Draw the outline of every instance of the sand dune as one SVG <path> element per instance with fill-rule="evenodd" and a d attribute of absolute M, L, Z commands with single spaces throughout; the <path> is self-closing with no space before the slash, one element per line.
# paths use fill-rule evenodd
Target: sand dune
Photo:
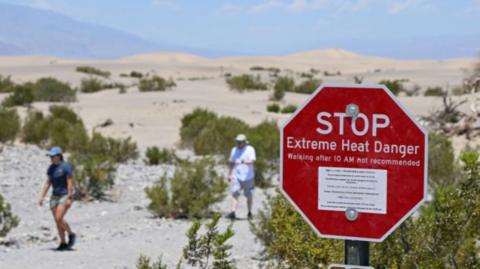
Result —
<path fill-rule="evenodd" d="M 130 84 L 138 83 L 136 79 L 118 77 L 122 73 L 128 73 L 133 70 L 152 73 L 175 79 L 178 86 L 171 91 L 154 93 L 140 93 L 135 86 L 131 87 L 126 94 L 118 94 L 117 89 L 90 94 L 79 94 L 79 102 L 70 105 L 80 113 L 88 127 L 92 128 L 108 118 L 113 119 L 114 125 L 98 130 L 106 134 L 119 137 L 130 136 L 142 146 L 157 145 L 171 148 L 178 140 L 178 132 L 181 117 L 196 107 L 207 108 L 221 114 L 238 117 L 254 125 L 266 119 L 272 119 L 282 123 L 289 115 L 269 113 L 265 108 L 270 102 L 271 91 L 255 92 L 240 94 L 229 90 L 223 75 L 227 73 L 237 74 L 250 73 L 251 66 L 276 67 L 282 69 L 281 74 L 292 76 L 299 82 L 301 72 L 308 72 L 311 67 L 321 71 L 317 76 L 325 82 L 343 82 L 352 83 L 354 75 L 363 77 L 365 83 L 376 83 L 383 79 L 407 79 L 406 86 L 418 85 L 424 88 L 430 86 L 454 87 L 460 85 L 468 70 L 472 68 L 476 59 L 456 59 L 439 61 L 431 60 L 401 60 L 359 55 L 339 48 L 304 52 L 281 56 L 229 57 L 217 59 L 208 59 L 188 54 L 174 53 L 157 53 L 134 56 L 117 60 L 77 60 L 48 57 L 0 57 L 0 75 L 11 75 L 15 81 L 28 81 L 42 77 L 51 76 L 78 86 L 81 79 L 88 75 L 74 71 L 78 65 L 90 65 L 113 72 L 110 80 Z M 419 96 L 414 98 L 400 97 L 401 101 L 416 115 L 424 115 L 441 106 L 440 98 Z M 287 93 L 283 104 L 301 105 L 308 96 L 303 94 Z M 34 107 L 44 110 L 48 108 L 49 104 L 35 102 Z M 266 71 L 259 71 L 265 81 L 271 80 Z M 342 75 L 324 76 L 323 71 L 334 73 L 339 71 Z M 468 104 L 461 108 L 468 109 Z"/>

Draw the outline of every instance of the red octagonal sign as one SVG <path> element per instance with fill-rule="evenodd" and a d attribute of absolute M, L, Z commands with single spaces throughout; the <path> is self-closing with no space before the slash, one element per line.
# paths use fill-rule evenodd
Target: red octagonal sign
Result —
<path fill-rule="evenodd" d="M 407 110 L 402 106 L 384 85 L 365 86 L 336 84 L 327 84 L 321 86 L 311 97 L 286 123 L 282 128 L 281 141 L 281 185 L 283 193 L 321 237 L 382 242 L 399 225 L 420 206 L 426 197 L 427 179 L 427 133 Z"/>

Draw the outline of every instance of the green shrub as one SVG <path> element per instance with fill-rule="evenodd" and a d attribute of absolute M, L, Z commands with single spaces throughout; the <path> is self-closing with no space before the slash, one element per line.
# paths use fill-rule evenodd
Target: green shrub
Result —
<path fill-rule="evenodd" d="M 478 253 L 480 248 L 476 242 L 479 236 L 478 225 L 480 221 L 480 200 L 477 195 L 480 191 L 479 158 L 478 152 L 466 152 L 461 155 L 464 171 L 462 178 L 454 184 L 449 184 L 437 187 L 433 194 L 433 201 L 425 204 L 418 211 L 418 216 L 410 219 L 405 222 L 382 243 L 373 245 L 372 266 L 378 268 L 478 268 L 480 264 Z"/>
<path fill-rule="evenodd" d="M 55 118 L 50 121 L 48 125 L 49 133 L 49 146 L 58 146 L 65 150 L 75 150 L 79 148 L 84 146 L 87 139 L 87 132 L 83 124 L 72 124 L 65 120 L 60 118 Z"/>
<path fill-rule="evenodd" d="M 117 139 L 109 137 L 105 137 L 99 133 L 93 132 L 92 136 L 89 141 L 87 145 L 86 151 L 90 154 L 109 157 L 114 163 L 123 163 L 129 160 L 138 158 L 138 151 L 136 143 L 131 141 L 130 137 L 123 139 Z"/>
<path fill-rule="evenodd" d="M 142 79 L 140 78 L 143 78 L 144 75 L 140 72 L 135 71 L 131 71 L 130 73 L 130 77 Z"/>
<path fill-rule="evenodd" d="M 401 92 L 405 91 L 405 89 L 402 82 L 404 81 L 402 80 L 382 80 L 378 83 L 384 85 L 396 96 Z"/>
<path fill-rule="evenodd" d="M 176 266 L 177 269 L 181 268 L 182 261 L 185 260 L 189 267 L 187 268 L 216 269 L 236 269 L 234 262 L 231 258 L 230 250 L 232 249 L 232 245 L 226 243 L 228 240 L 233 237 L 234 233 L 230 224 L 224 232 L 218 232 L 218 223 L 221 215 L 216 214 L 209 223 L 205 225 L 204 234 L 199 234 L 202 225 L 198 220 L 194 221 L 187 232 L 188 243 L 183 249 L 183 254 Z M 150 266 L 150 258 L 145 256 L 141 255 L 137 262 L 137 269 L 167 269 L 167 266 L 163 263 L 161 258 Z M 212 259 L 212 264 L 209 263 Z"/>
<path fill-rule="evenodd" d="M 168 149 L 164 148 L 160 150 L 158 147 L 154 146 L 152 147 L 148 147 L 145 154 L 146 158 L 144 162 L 149 165 L 170 164 L 175 164 L 179 162 L 179 159 L 175 153 L 176 152 L 172 149 Z"/>
<path fill-rule="evenodd" d="M 244 74 L 242 75 L 229 77 L 226 81 L 229 86 L 231 90 L 236 90 L 240 92 L 242 92 L 246 90 L 267 90 L 267 84 L 263 83 L 261 80 L 259 75 L 258 74 L 255 78 L 253 75 Z"/>
<path fill-rule="evenodd" d="M 28 106 L 33 102 L 35 98 L 33 85 L 30 83 L 29 83 L 21 85 L 17 85 L 13 87 L 14 89 L 12 93 L 6 98 L 3 100 L 2 105 L 6 107 L 20 106 L 24 106 L 24 105 Z"/>
<path fill-rule="evenodd" d="M 163 78 L 156 75 L 152 76 L 154 77 L 148 78 L 144 78 L 140 79 L 139 89 L 141 92 L 158 91 L 165 91 L 176 86 L 175 82 L 171 79 L 167 80 Z"/>
<path fill-rule="evenodd" d="M 187 246 L 184 247 L 183 252 L 183 259 L 191 266 L 197 266 L 200 268 L 209 268 L 209 262 L 213 257 L 212 269 L 235 269 L 234 261 L 230 257 L 230 251 L 233 246 L 226 243 L 234 234 L 232 229 L 232 225 L 228 226 L 226 230 L 222 233 L 219 232 L 217 227 L 220 217 L 219 213 L 212 218 L 210 223 L 205 225 L 205 232 L 203 235 L 199 235 L 199 233 L 201 226 L 200 222 L 195 221 L 187 232 L 188 242 Z"/>
<path fill-rule="evenodd" d="M 199 218 L 208 217 L 211 213 L 210 207 L 215 203 L 220 201 L 225 197 L 226 184 L 224 178 L 218 175 L 215 169 L 213 160 L 207 159 L 202 159 L 191 162 L 187 161 L 181 163 L 177 168 L 173 176 L 170 180 L 170 187 L 167 186 L 167 179 L 166 174 L 155 184 L 151 187 L 147 187 L 145 191 L 150 201 L 148 208 L 156 217 L 171 217 L 178 218 L 182 217 L 193 218 Z"/>
<path fill-rule="evenodd" d="M 250 227 L 253 233 L 266 249 L 263 253 L 264 257 L 270 264 L 271 268 L 325 268 L 331 263 L 342 263 L 343 259 L 343 242 L 339 240 L 321 239 L 288 202 L 284 197 L 277 193 L 274 197 L 269 197 L 262 210 L 257 213 L 257 217 L 251 223 Z"/>
<path fill-rule="evenodd" d="M 295 84 L 293 79 L 288 77 L 278 77 L 276 81 L 274 86 L 274 90 L 272 98 L 274 100 L 279 101 L 283 99 L 285 95 L 285 92 L 289 91 L 293 91 L 295 87 Z"/>
<path fill-rule="evenodd" d="M 8 93 L 13 91 L 14 82 L 12 81 L 10 76 L 3 77 L 5 76 L 0 75 L 0 93 Z"/>
<path fill-rule="evenodd" d="M 149 257 L 142 255 L 138 258 L 136 266 L 137 269 L 168 269 L 167 265 L 164 264 L 161 257 L 157 262 L 153 262 L 151 265 L 151 260 Z"/>
<path fill-rule="evenodd" d="M 182 119 L 182 125 L 180 129 L 181 145 L 184 147 L 192 148 L 197 155 L 221 154 L 224 156 L 229 156 L 233 138 L 239 133 L 245 133 L 248 129 L 248 125 L 242 121 L 236 118 L 223 116 L 219 117 L 214 113 L 207 110 L 197 108 L 192 113 L 185 115 Z"/>
<path fill-rule="evenodd" d="M 72 102 L 76 101 L 76 94 L 75 90 L 73 90 L 69 84 L 50 77 L 42 78 L 37 80 L 34 85 L 35 89 L 35 101 L 56 102 Z"/>
<path fill-rule="evenodd" d="M 107 190 L 113 186 L 117 163 L 121 163 L 131 159 L 137 158 L 138 154 L 136 144 L 130 142 L 130 138 L 124 139 L 117 139 L 106 137 L 94 132 L 91 137 L 80 146 L 75 148 L 70 159 L 74 169 L 74 175 L 75 179 L 74 184 L 78 198 L 81 199 L 104 199 Z"/>
<path fill-rule="evenodd" d="M 267 105 L 267 110 L 268 112 L 279 113 L 280 111 L 280 106 L 278 104 L 275 103 Z"/>
<path fill-rule="evenodd" d="M 215 121 L 211 121 L 201 129 L 197 136 L 193 145 L 193 149 L 196 154 L 201 155 L 221 154 L 224 156 L 229 156 L 234 137 L 238 134 L 248 132 L 249 127 L 246 123 L 236 118 L 226 116 L 222 116 Z"/>
<path fill-rule="evenodd" d="M 114 83 L 109 83 L 103 84 L 103 88 L 106 89 L 117 89 L 117 88 L 121 91 L 125 91 L 127 87 L 128 86 L 122 83 L 116 82 L 112 82 Z"/>
<path fill-rule="evenodd" d="M 286 114 L 290 113 L 294 113 L 297 109 L 297 106 L 293 105 L 288 105 L 284 107 L 283 107 L 280 112 Z"/>
<path fill-rule="evenodd" d="M 80 72 L 85 73 L 91 75 L 96 75 L 105 78 L 109 78 L 111 74 L 111 72 L 106 70 L 102 70 L 91 66 L 78 66 L 76 69 L 77 72 Z"/>
<path fill-rule="evenodd" d="M 12 86 L 10 88 L 12 93 L 5 99 L 3 104 L 6 106 L 28 105 L 34 101 L 55 102 L 72 102 L 76 100 L 76 92 L 71 88 L 69 84 L 59 81 L 54 78 L 47 77 L 49 78 L 42 78 L 33 83 L 29 82 Z"/>
<path fill-rule="evenodd" d="M 260 66 L 252 66 L 251 68 L 250 66 L 250 71 L 266 71 L 274 73 L 279 73 L 280 71 L 280 69 L 275 67 L 268 67 L 268 68 Z"/>
<path fill-rule="evenodd" d="M 424 96 L 443 96 L 447 94 L 441 87 L 430 87 L 429 89 L 428 87 L 424 94 Z"/>
<path fill-rule="evenodd" d="M 249 143 L 255 147 L 256 155 L 257 159 L 255 163 L 255 182 L 256 186 L 263 188 L 271 186 L 270 185 L 271 178 L 278 172 L 279 145 L 280 137 L 280 131 L 276 122 L 272 121 L 264 121 L 259 124 L 250 128 L 247 132 Z"/>
<path fill-rule="evenodd" d="M 20 122 L 20 118 L 16 110 L 12 109 L 8 109 L 0 107 L 0 143 L 4 143 L 12 141 L 14 141 L 18 132 L 19 132 L 21 123 Z"/>
<path fill-rule="evenodd" d="M 27 115 L 24 124 L 22 128 L 22 134 L 21 136 L 22 142 L 26 143 L 37 144 L 35 145 L 45 146 L 48 141 L 49 137 L 49 129 L 48 122 L 41 111 L 30 111 Z"/>
<path fill-rule="evenodd" d="M 455 161 L 454 150 L 451 142 L 446 136 L 439 134 L 429 133 L 428 158 L 428 167 L 429 183 L 434 186 L 442 185 L 453 184 L 458 177 L 460 172 L 457 166 Z"/>
<path fill-rule="evenodd" d="M 278 74 L 281 70 L 279 68 L 275 67 L 268 67 L 266 70 L 275 74 Z"/>
<path fill-rule="evenodd" d="M 325 71 L 323 72 L 324 76 L 328 77 L 329 76 L 340 76 L 341 74 L 341 72 L 339 71 L 335 72 L 331 72 L 331 74 L 329 71 Z"/>
<path fill-rule="evenodd" d="M 265 68 L 261 66 L 252 66 L 251 68 L 250 66 L 250 71 L 261 71 L 265 70 Z"/>
<path fill-rule="evenodd" d="M 321 85 L 322 81 L 318 79 L 309 79 L 305 81 L 304 81 L 300 84 L 296 86 L 295 85 L 294 91 L 298 93 L 310 94 L 312 93 Z"/>
<path fill-rule="evenodd" d="M 88 141 L 88 135 L 81 119 L 73 110 L 65 106 L 52 105 L 49 109 L 50 113 L 46 118 L 42 112 L 34 111 L 28 113 L 22 131 L 21 137 L 23 142 L 36 144 L 40 146 L 60 146 L 65 150 L 73 151 L 85 147 Z"/>
<path fill-rule="evenodd" d="M 7 202 L 1 194 L 0 195 L 0 238 L 5 236 L 14 228 L 18 226 L 19 222 L 19 221 L 18 217 L 13 214 L 11 210 L 11 206 Z"/>
<path fill-rule="evenodd" d="M 70 156 L 69 160 L 74 167 L 74 185 L 76 192 L 76 198 L 81 199 L 103 199 L 105 196 L 105 191 L 111 188 L 114 183 L 114 174 L 116 170 L 116 167 L 112 160 L 105 156 L 92 155 L 86 152 L 75 152 Z"/>
<path fill-rule="evenodd" d="M 92 93 L 100 91 L 103 89 L 105 89 L 105 85 L 104 84 L 100 79 L 92 77 L 88 77 L 90 78 L 84 78 L 81 80 L 80 91 L 84 93 Z"/>
<path fill-rule="evenodd" d="M 215 113 L 205 109 L 197 108 L 192 112 L 183 116 L 181 120 L 181 126 L 180 130 L 181 144 L 184 147 L 193 147 L 196 139 L 202 128 L 207 125 L 208 122 L 212 121 L 216 121 L 218 117 Z"/>
<path fill-rule="evenodd" d="M 312 79 L 314 76 L 315 75 L 311 73 L 301 72 L 300 75 L 300 77 L 305 78 Z"/>
<path fill-rule="evenodd" d="M 83 122 L 81 118 L 70 108 L 66 106 L 54 105 L 53 105 L 49 107 L 49 111 L 51 115 L 51 118 L 56 119 L 62 119 L 66 121 L 71 124 L 82 124 L 83 126 Z"/>

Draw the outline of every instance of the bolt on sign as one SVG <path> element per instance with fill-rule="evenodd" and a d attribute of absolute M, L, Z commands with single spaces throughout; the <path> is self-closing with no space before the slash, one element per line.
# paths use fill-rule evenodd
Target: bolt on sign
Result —
<path fill-rule="evenodd" d="M 323 84 L 281 128 L 281 186 L 282 192 L 311 226 L 321 237 L 379 242 L 383 240 L 422 204 L 426 197 L 427 189 L 427 132 L 384 85 Z"/>

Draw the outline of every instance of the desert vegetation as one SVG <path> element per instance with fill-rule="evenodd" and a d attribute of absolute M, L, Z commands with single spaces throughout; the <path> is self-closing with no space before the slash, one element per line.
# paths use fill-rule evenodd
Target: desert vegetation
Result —
<path fill-rule="evenodd" d="M 27 106 L 36 101 L 51 102 L 71 102 L 76 101 L 76 92 L 69 84 L 50 77 L 38 79 L 36 82 L 28 82 L 20 84 L 12 84 L 7 91 L 11 93 L 3 100 L 2 105 L 7 107 L 18 106 Z"/>
<path fill-rule="evenodd" d="M 86 73 L 84 74 L 99 76 L 105 78 L 110 78 L 111 74 L 111 72 L 107 70 L 101 70 L 101 69 L 90 66 L 79 66 L 75 68 L 77 72 Z"/>
<path fill-rule="evenodd" d="M 0 106 L 0 126 L 2 126 L 0 129 L 0 143 L 5 143 L 14 141 L 21 127 L 20 117 L 15 109 L 8 109 Z"/>
<path fill-rule="evenodd" d="M 153 77 L 145 77 L 140 79 L 139 84 L 139 89 L 141 92 L 160 91 L 165 91 L 170 89 L 176 86 L 175 82 L 171 79 L 168 79 L 168 80 L 156 75 L 151 76 Z"/>
<path fill-rule="evenodd" d="M 271 103 L 273 104 L 268 104 L 266 108 L 268 112 L 277 113 L 279 113 L 281 109 L 280 105 L 276 103 Z"/>
<path fill-rule="evenodd" d="M 170 164 L 176 164 L 180 162 L 181 162 L 181 160 L 176 154 L 174 149 L 170 149 L 164 148 L 160 149 L 156 146 L 153 146 L 146 149 L 144 162 L 148 165 Z"/>
<path fill-rule="evenodd" d="M 184 268 L 183 263 L 187 264 L 189 268 L 212 269 L 232 269 L 236 268 L 230 252 L 233 246 L 226 242 L 235 234 L 231 226 L 227 227 L 225 231 L 221 232 L 218 229 L 218 223 L 221 215 L 215 215 L 210 222 L 204 225 L 204 234 L 200 234 L 202 225 L 198 220 L 193 222 L 186 235 L 188 240 L 187 245 L 183 248 L 182 255 L 176 266 L 177 269 Z M 167 265 L 163 263 L 161 255 L 157 262 L 151 263 L 151 259 L 147 256 L 141 255 L 137 262 L 137 269 L 168 269 Z"/>
<path fill-rule="evenodd" d="M 124 92 L 128 86 L 122 83 L 117 82 L 109 83 L 103 81 L 103 80 L 93 77 L 89 77 L 87 78 L 83 78 L 81 81 L 80 88 L 79 88 L 82 93 L 94 93 L 103 90 L 118 88 L 120 92 Z"/>
<path fill-rule="evenodd" d="M 284 98 L 286 92 L 289 92 L 294 91 L 295 85 L 295 83 L 293 79 L 289 77 L 284 76 L 282 77 L 278 77 L 276 81 L 275 81 L 273 93 L 271 100 L 279 101 Z"/>
<path fill-rule="evenodd" d="M 14 228 L 19 225 L 19 218 L 15 215 L 12 212 L 10 204 L 6 201 L 4 197 L 0 194 L 0 238 L 4 237 Z"/>
<path fill-rule="evenodd" d="M 385 85 L 395 96 L 398 96 L 400 93 L 405 91 L 405 88 L 403 84 L 404 80 L 382 80 L 377 83 Z"/>
<path fill-rule="evenodd" d="M 267 84 L 261 81 L 260 75 L 255 76 L 247 74 L 243 74 L 243 75 L 232 76 L 227 78 L 226 81 L 230 88 L 232 90 L 240 92 L 255 90 L 267 90 L 268 88 Z"/>
<path fill-rule="evenodd" d="M 13 90 L 12 87 L 14 84 L 14 82 L 12 81 L 10 76 L 2 76 L 0 73 L 0 93 L 5 93 L 10 92 Z"/>
<path fill-rule="evenodd" d="M 430 87 L 425 90 L 424 95 L 427 96 L 443 96 L 447 94 L 442 88 L 437 86 L 438 87 Z"/>
<path fill-rule="evenodd" d="M 277 103 L 268 104 L 266 108 L 268 112 L 277 113 L 288 114 L 293 113 L 297 110 L 297 106 L 290 104 L 282 107 L 278 104 Z"/>
<path fill-rule="evenodd" d="M 161 177 L 159 181 L 152 186 L 145 189 L 145 192 L 150 201 L 148 208 L 154 216 L 161 217 L 184 218 L 203 218 L 212 216 L 211 206 L 215 203 L 221 201 L 225 196 L 225 192 L 227 185 L 225 179 L 218 174 L 215 168 L 215 162 L 211 159 L 205 158 L 200 160 L 190 161 L 184 161 L 178 165 L 172 178 L 170 179 L 165 175 Z"/>
<path fill-rule="evenodd" d="M 138 71 L 132 70 L 131 72 L 127 74 L 128 73 L 122 73 L 121 72 L 120 77 L 128 77 L 140 79 L 144 77 L 145 75 L 142 73 Z M 146 75 L 148 76 L 148 72 Z"/>
<path fill-rule="evenodd" d="M 318 79 L 312 78 L 310 78 L 306 80 L 295 86 L 294 91 L 294 92 L 298 93 L 309 94 L 313 93 L 317 88 L 321 85 L 322 81 Z"/>

